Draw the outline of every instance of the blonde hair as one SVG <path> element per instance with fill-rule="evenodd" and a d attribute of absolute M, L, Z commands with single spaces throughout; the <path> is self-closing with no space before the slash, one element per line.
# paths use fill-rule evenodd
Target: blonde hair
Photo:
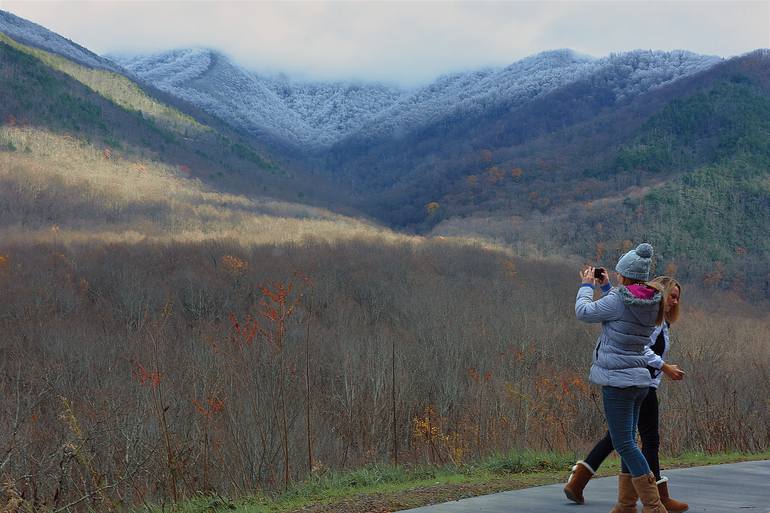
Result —
<path fill-rule="evenodd" d="M 669 276 L 659 276 L 651 280 L 650 284 L 662 292 L 663 296 L 663 304 L 667 304 L 669 296 L 675 287 L 679 290 L 680 297 L 681 299 L 682 289 L 681 284 L 675 279 Z M 666 320 L 670 323 L 676 322 L 679 317 L 679 301 L 677 304 L 670 307 L 668 314 L 665 315 Z"/>

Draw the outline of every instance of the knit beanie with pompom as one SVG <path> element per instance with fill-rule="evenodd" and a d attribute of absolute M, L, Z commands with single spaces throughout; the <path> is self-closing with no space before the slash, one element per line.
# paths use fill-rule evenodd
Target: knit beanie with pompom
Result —
<path fill-rule="evenodd" d="M 647 243 L 642 243 L 637 248 L 626 253 L 619 259 L 615 269 L 618 273 L 627 278 L 637 280 L 645 281 L 649 280 L 651 265 L 651 259 L 653 255 L 653 246 Z"/>

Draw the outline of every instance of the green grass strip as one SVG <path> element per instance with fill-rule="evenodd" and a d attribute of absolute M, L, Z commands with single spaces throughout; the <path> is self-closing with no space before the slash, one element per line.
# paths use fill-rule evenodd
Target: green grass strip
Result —
<path fill-rule="evenodd" d="M 400 509 L 498 491 L 562 482 L 577 458 L 571 454 L 542 453 L 526 451 L 489 456 L 478 462 L 463 466 L 436 466 L 396 467 L 388 465 L 374 465 L 343 472 L 327 472 L 293 485 L 286 491 L 272 495 L 260 495 L 234 500 L 218 496 L 203 495 L 176 505 L 175 511 L 182 513 L 212 513 L 221 512 L 244 513 L 285 513 L 319 505 L 364 500 L 366 496 L 376 495 Z M 770 451 L 753 454 L 732 453 L 724 454 L 689 453 L 673 457 L 663 457 L 661 463 L 663 468 L 687 467 L 766 459 L 770 459 Z M 620 466 L 618 457 L 610 457 L 597 474 L 603 476 L 617 474 Z M 452 487 L 458 487 L 453 494 Z"/>

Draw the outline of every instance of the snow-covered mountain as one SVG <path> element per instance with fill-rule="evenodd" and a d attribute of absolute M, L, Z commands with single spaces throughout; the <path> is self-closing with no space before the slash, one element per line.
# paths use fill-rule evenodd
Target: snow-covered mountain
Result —
<path fill-rule="evenodd" d="M 597 59 L 567 50 L 548 51 L 521 60 L 501 69 L 486 69 L 443 76 L 426 86 L 410 90 L 379 84 L 340 82 L 295 82 L 285 77 L 263 76 L 240 67 L 219 53 L 204 49 L 185 49 L 147 56 L 110 56 L 117 62 L 150 84 L 193 103 L 216 115 L 228 123 L 257 135 L 263 135 L 284 143 L 312 150 L 321 150 L 349 137 L 363 140 L 396 137 L 447 117 L 478 112 L 491 108 L 513 109 L 570 83 L 589 78 L 611 88 L 617 102 L 624 102 L 639 94 L 709 67 L 720 61 L 719 57 L 700 55 L 685 51 L 638 51 L 616 54 Z"/>
<path fill-rule="evenodd" d="M 428 86 L 418 90 L 375 118 L 374 123 L 382 127 L 393 123 L 399 128 L 412 129 L 441 118 L 452 112 L 477 112 L 501 104 L 512 109 L 570 83 L 592 76 L 596 76 L 611 84 L 617 99 L 623 100 L 710 66 L 721 60 L 717 57 L 703 56 L 688 52 L 632 52 L 596 59 L 578 54 L 570 50 L 555 50 L 541 53 L 518 61 L 503 69 L 456 74 L 440 78 Z M 371 127 L 372 132 L 377 132 L 377 128 Z"/>
<path fill-rule="evenodd" d="M 335 83 L 294 83 L 287 78 L 262 76 L 238 66 L 220 53 L 205 49 L 182 49 L 149 56 L 131 57 L 116 55 L 110 57 L 141 79 L 158 88 L 192 103 L 217 116 L 226 122 L 257 135 L 263 135 L 278 141 L 310 148 L 320 148 L 329 145 L 360 128 L 365 122 L 397 101 L 405 92 L 398 89 L 377 84 Z"/>
<path fill-rule="evenodd" d="M 346 140 L 362 142 L 395 138 L 446 119 L 493 111 L 512 110 L 562 87 L 580 80 L 589 80 L 611 91 L 615 102 L 625 102 L 637 95 L 712 66 L 722 59 L 688 52 L 636 51 L 595 58 L 567 50 L 548 51 L 518 61 L 505 68 L 490 68 L 446 75 L 423 87 L 406 89 L 376 83 L 332 82 L 299 82 L 283 76 L 261 75 L 235 64 L 222 54 L 208 49 L 181 49 L 148 56 L 100 56 L 38 25 L 0 10 L 0 31 L 18 41 L 50 51 L 91 67 L 102 68 L 130 75 L 205 110 L 231 125 L 271 142 L 312 151 L 320 151 Z"/>
<path fill-rule="evenodd" d="M 18 42 L 57 54 L 79 63 L 90 67 L 125 73 L 122 69 L 113 62 L 98 55 L 75 43 L 39 25 L 14 15 L 6 11 L 0 10 L 0 31 Z"/>

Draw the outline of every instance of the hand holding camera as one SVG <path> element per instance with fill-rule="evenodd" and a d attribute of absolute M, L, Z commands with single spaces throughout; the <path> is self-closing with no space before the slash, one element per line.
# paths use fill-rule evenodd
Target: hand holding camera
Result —
<path fill-rule="evenodd" d="M 610 282 L 606 268 L 598 267 L 587 266 L 581 271 L 580 275 L 583 283 L 602 286 Z"/>
<path fill-rule="evenodd" d="M 608 274 L 606 269 L 602 267 L 595 267 L 594 270 L 594 277 L 597 282 L 597 284 L 602 285 L 609 281 Z"/>

